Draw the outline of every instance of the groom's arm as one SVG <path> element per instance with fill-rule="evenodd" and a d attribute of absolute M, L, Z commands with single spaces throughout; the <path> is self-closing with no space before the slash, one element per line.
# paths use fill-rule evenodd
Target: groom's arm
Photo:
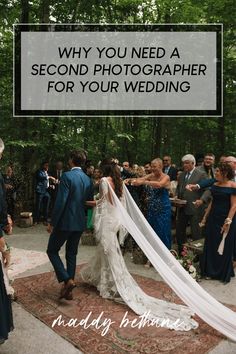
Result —
<path fill-rule="evenodd" d="M 54 205 L 51 221 L 51 225 L 52 225 L 54 229 L 58 224 L 62 216 L 66 206 L 67 201 L 69 196 L 70 188 L 70 181 L 67 176 L 66 174 L 63 174 L 61 178 L 55 203 L 55 207 Z"/>

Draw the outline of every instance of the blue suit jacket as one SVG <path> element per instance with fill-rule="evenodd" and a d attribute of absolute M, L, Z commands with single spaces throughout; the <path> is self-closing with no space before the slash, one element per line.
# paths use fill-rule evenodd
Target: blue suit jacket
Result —
<path fill-rule="evenodd" d="M 176 181 L 177 179 L 177 169 L 172 166 L 171 165 L 167 174 L 168 176 L 169 174 L 170 180 L 170 181 L 174 181 L 172 180 Z M 163 168 L 163 173 L 165 173 L 165 168 Z"/>
<path fill-rule="evenodd" d="M 38 170 L 36 173 L 36 192 L 41 194 L 45 194 L 47 192 L 48 182 L 46 172 L 43 170 Z"/>
<path fill-rule="evenodd" d="M 51 223 L 54 228 L 59 230 L 66 231 L 83 231 L 86 225 L 85 210 L 85 200 L 93 200 L 93 187 L 91 179 L 79 168 L 75 168 L 70 171 L 63 173 L 60 182 L 56 199 L 52 215 Z"/>

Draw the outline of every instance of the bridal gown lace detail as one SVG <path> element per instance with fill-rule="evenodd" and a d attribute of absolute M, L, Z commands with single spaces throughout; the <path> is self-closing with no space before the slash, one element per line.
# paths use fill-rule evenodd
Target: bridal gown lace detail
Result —
<path fill-rule="evenodd" d="M 124 236 L 125 232 L 121 227 L 119 212 L 113 203 L 112 205 L 113 198 L 107 180 L 103 178 L 100 185 L 100 192 L 101 198 L 95 211 L 94 218 L 95 233 L 98 243 L 96 254 L 89 263 L 81 271 L 81 276 L 84 281 L 95 286 L 103 298 L 112 299 L 118 301 L 122 301 L 130 307 L 136 314 L 141 315 L 147 312 L 149 320 L 167 321 L 167 327 L 177 330 L 187 331 L 198 327 L 198 323 L 190 317 L 194 314 L 188 307 L 167 302 L 147 295 L 139 286 L 128 271 L 121 252 L 117 235 L 121 229 Z M 124 200 L 121 201 L 124 205 Z M 122 235 L 122 240 L 125 238 Z"/>

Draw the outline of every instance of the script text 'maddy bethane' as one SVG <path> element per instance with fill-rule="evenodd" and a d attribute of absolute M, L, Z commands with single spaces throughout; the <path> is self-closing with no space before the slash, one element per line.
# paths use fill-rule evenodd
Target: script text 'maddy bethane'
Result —
<path fill-rule="evenodd" d="M 166 52 L 163 47 L 131 47 L 129 57 L 132 59 L 151 59 L 160 58 L 164 57 Z M 94 47 L 58 47 L 59 57 L 60 59 L 65 58 L 69 59 L 70 58 L 76 58 L 78 59 L 83 58 L 87 59 L 93 48 Z M 113 58 L 126 58 L 128 54 L 128 47 L 120 47 L 116 48 L 112 47 L 102 47 L 104 48 L 95 47 L 94 49 L 99 59 L 104 58 L 112 59 Z M 179 54 L 177 48 L 173 48 L 171 56 L 175 56 L 179 57 Z"/>

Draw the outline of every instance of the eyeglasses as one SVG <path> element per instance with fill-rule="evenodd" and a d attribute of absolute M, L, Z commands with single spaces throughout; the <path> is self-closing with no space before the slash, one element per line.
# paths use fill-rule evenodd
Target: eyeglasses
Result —
<path fill-rule="evenodd" d="M 163 162 L 168 162 L 170 160 L 166 159 L 163 159 Z"/>

